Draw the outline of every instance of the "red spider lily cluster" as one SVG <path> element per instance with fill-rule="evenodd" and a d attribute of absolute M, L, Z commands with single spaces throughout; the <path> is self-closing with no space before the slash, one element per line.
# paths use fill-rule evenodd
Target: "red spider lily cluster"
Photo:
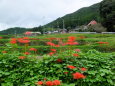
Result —
<path fill-rule="evenodd" d="M 27 57 L 23 56 L 19 56 L 18 58 L 21 59 L 25 59 Z"/>
<path fill-rule="evenodd" d="M 69 45 L 78 45 L 80 43 L 76 42 L 75 43 L 76 37 L 74 37 L 70 36 L 69 38 L 68 36 L 68 41 L 64 44 Z"/>
<path fill-rule="evenodd" d="M 67 68 L 71 69 L 75 69 L 77 67 L 70 65 L 68 65 Z"/>
<path fill-rule="evenodd" d="M 57 45 L 51 42 L 46 42 L 46 44 L 52 46 L 56 47 L 60 47 L 60 45 Z"/>
<path fill-rule="evenodd" d="M 80 68 L 80 70 L 84 71 L 88 70 L 85 68 Z"/>
<path fill-rule="evenodd" d="M 59 41 L 58 44 L 55 44 L 51 42 L 53 41 L 47 42 L 46 43 L 47 45 L 55 47 L 58 47 L 66 45 L 78 45 L 80 43 L 76 42 L 75 43 L 76 37 L 70 36 L 69 38 L 68 36 L 68 41 L 65 43 L 63 43 L 61 38 L 56 38 L 58 39 L 55 38 L 57 40 Z M 53 39 L 54 40 L 54 37 Z"/>
<path fill-rule="evenodd" d="M 17 42 L 25 44 L 29 43 L 30 41 L 28 37 L 25 37 L 21 38 L 11 38 L 10 43 L 12 44 L 16 44 Z"/>
<path fill-rule="evenodd" d="M 51 52 L 47 55 L 50 55 L 51 56 L 56 53 L 56 49 L 50 49 Z"/>
<path fill-rule="evenodd" d="M 27 55 L 31 54 L 28 52 L 23 53 L 26 55 Z"/>
<path fill-rule="evenodd" d="M 80 49 L 75 49 L 74 51 L 78 52 L 82 51 Z"/>
<path fill-rule="evenodd" d="M 107 42 L 96 42 L 99 44 L 110 44 Z"/>
<path fill-rule="evenodd" d="M 12 44 L 16 44 L 17 43 L 17 39 L 15 38 L 11 38 L 10 43 Z"/>
<path fill-rule="evenodd" d="M 57 86 L 61 85 L 61 81 L 57 80 L 53 80 L 55 81 L 39 81 L 36 83 L 37 85 L 48 86 Z"/>
<path fill-rule="evenodd" d="M 59 58 L 60 59 L 58 59 L 55 61 L 59 63 L 63 62 L 63 60 Z"/>
<path fill-rule="evenodd" d="M 77 73 L 73 73 L 73 79 L 83 79 L 87 77 L 82 74 L 83 73 L 75 72 Z"/>
<path fill-rule="evenodd" d="M 37 49 L 33 48 L 28 49 L 31 51 L 37 51 Z"/>
<path fill-rule="evenodd" d="M 78 57 L 79 55 L 80 54 L 74 53 L 73 56 Z"/>
<path fill-rule="evenodd" d="M 3 38 L 1 37 L 0 37 L 1 40 Z"/>
<path fill-rule="evenodd" d="M 2 51 L 2 53 L 7 53 L 7 51 Z"/>

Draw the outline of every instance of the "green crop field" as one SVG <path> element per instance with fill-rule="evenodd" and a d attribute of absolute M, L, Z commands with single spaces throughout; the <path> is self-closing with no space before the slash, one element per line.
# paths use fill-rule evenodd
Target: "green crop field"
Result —
<path fill-rule="evenodd" d="M 14 36 L 0 35 L 0 86 L 114 86 L 115 84 L 114 80 L 115 78 L 114 74 L 115 74 L 114 68 L 115 56 L 115 34 L 80 34 L 72 33 L 70 34 L 51 34 L 47 35 L 31 36 L 26 37 L 18 36 Z"/>

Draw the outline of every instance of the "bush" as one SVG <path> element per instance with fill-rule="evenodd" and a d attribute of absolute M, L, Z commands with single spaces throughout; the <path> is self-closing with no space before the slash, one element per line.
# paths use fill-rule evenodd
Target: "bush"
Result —
<path fill-rule="evenodd" d="M 68 50 L 66 51 L 61 53 L 54 56 L 45 55 L 43 56 L 43 60 L 38 59 L 34 59 L 29 56 L 27 58 L 23 59 L 18 59 L 18 58 L 21 54 L 17 52 L 14 53 L 16 54 L 9 54 L 5 53 L 0 55 L 0 82 L 2 86 L 35 86 L 35 82 L 44 80 L 45 77 L 48 80 L 60 80 L 64 83 L 69 84 L 75 83 L 74 84 L 73 86 L 75 86 L 75 84 L 79 86 L 113 86 L 114 84 L 114 69 L 115 53 L 102 53 L 95 50 L 90 50 L 86 53 L 73 51 L 72 50 Z M 73 75 L 71 74 L 78 72 L 86 76 L 86 78 L 84 79 L 73 79 Z M 76 67 L 72 69 L 68 68 L 68 64 L 69 65 Z M 73 56 L 76 52 L 79 56 Z M 80 69 L 82 68 L 86 68 L 86 70 L 84 71 Z M 64 86 L 63 83 L 62 86 Z"/>

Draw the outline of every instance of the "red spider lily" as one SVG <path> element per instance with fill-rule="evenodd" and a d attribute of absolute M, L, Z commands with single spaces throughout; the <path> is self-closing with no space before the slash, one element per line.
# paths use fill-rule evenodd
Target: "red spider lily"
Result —
<path fill-rule="evenodd" d="M 39 85 L 43 85 L 43 82 L 41 81 L 39 81 L 35 84 Z"/>
<path fill-rule="evenodd" d="M 60 85 L 61 85 L 61 82 L 58 80 L 54 80 L 53 83 L 53 85 L 57 85 L 55 86 Z"/>
<path fill-rule="evenodd" d="M 76 42 L 68 42 L 64 44 L 68 45 L 78 45 L 80 43 Z"/>
<path fill-rule="evenodd" d="M 31 51 L 37 51 L 37 49 L 33 48 L 28 49 Z"/>
<path fill-rule="evenodd" d="M 7 53 L 7 51 L 2 51 L 2 53 Z"/>
<path fill-rule="evenodd" d="M 25 59 L 27 57 L 23 56 L 21 56 L 17 58 L 21 59 Z"/>
<path fill-rule="evenodd" d="M 1 37 L 0 37 L 1 40 L 3 38 Z"/>
<path fill-rule="evenodd" d="M 29 40 L 31 38 L 27 37 L 23 37 L 24 40 Z"/>
<path fill-rule="evenodd" d="M 73 79 L 83 79 L 87 77 L 82 74 L 78 72 L 75 73 L 73 73 Z"/>
<path fill-rule="evenodd" d="M 84 71 L 88 70 L 85 68 L 80 68 L 80 70 Z"/>
<path fill-rule="evenodd" d="M 48 55 L 52 56 L 55 52 L 50 52 Z"/>
<path fill-rule="evenodd" d="M 53 52 L 56 52 L 56 49 L 49 49 Z"/>
<path fill-rule="evenodd" d="M 46 84 L 46 86 L 53 86 L 53 82 L 51 81 L 47 81 Z"/>
<path fill-rule="evenodd" d="M 110 44 L 107 42 L 96 42 L 99 44 Z"/>
<path fill-rule="evenodd" d="M 68 38 L 68 42 L 72 42 L 76 40 L 76 37 L 71 36 L 69 37 Z"/>
<path fill-rule="evenodd" d="M 27 55 L 31 54 L 28 52 L 23 53 L 26 55 Z"/>
<path fill-rule="evenodd" d="M 12 44 L 16 44 L 17 43 L 17 39 L 15 38 L 11 38 L 10 43 Z"/>
<path fill-rule="evenodd" d="M 60 58 L 55 61 L 60 63 L 63 62 L 62 59 L 61 60 Z"/>
<path fill-rule="evenodd" d="M 68 74 L 68 72 L 64 72 L 64 74 Z"/>
<path fill-rule="evenodd" d="M 80 56 L 76 53 L 75 53 L 72 55 L 77 57 Z"/>
<path fill-rule="evenodd" d="M 25 40 L 20 38 L 19 40 L 18 38 L 18 42 L 23 43 L 29 43 L 30 41 L 29 40 Z"/>
<path fill-rule="evenodd" d="M 23 34 L 27 35 L 31 35 L 32 33 L 28 31 Z"/>
<path fill-rule="evenodd" d="M 55 46 L 55 44 L 51 42 L 46 42 L 46 44 L 51 46 Z"/>
<path fill-rule="evenodd" d="M 67 68 L 71 69 L 75 69 L 77 67 L 70 65 L 68 65 Z"/>
<path fill-rule="evenodd" d="M 74 51 L 78 52 L 82 51 L 80 49 L 75 49 Z"/>
<path fill-rule="evenodd" d="M 55 45 L 55 47 L 60 47 L 60 45 Z"/>

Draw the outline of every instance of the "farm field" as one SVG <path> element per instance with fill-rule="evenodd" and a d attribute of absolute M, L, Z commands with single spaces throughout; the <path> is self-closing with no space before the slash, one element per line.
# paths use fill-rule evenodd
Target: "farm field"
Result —
<path fill-rule="evenodd" d="M 115 78 L 115 48 L 115 34 L 77 34 L 73 33 L 69 34 L 52 34 L 46 35 L 32 36 L 28 36 L 18 37 L 10 35 L 8 36 L 4 35 L 0 35 L 0 86 L 114 86 L 115 84 L 114 80 Z"/>

